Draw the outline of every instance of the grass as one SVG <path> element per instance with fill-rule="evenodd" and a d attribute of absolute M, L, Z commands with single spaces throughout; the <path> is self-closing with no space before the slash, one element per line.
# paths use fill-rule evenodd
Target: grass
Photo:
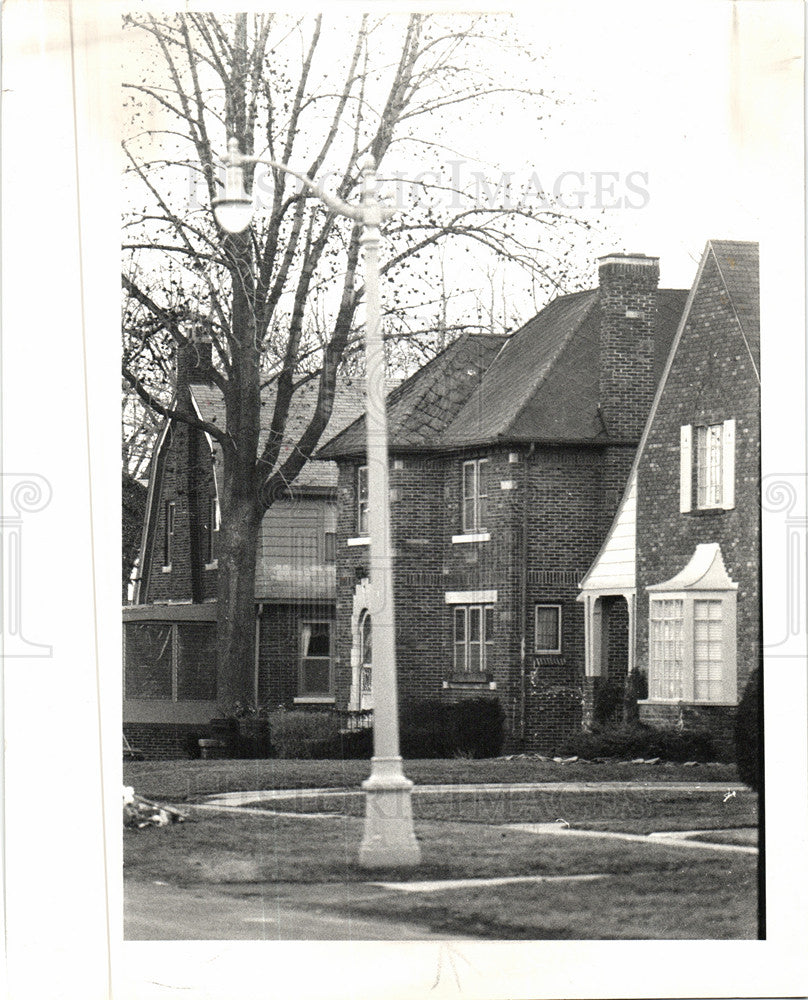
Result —
<path fill-rule="evenodd" d="M 681 829 L 684 816 L 689 828 L 710 830 L 749 827 L 757 825 L 757 796 L 751 792 L 741 792 L 726 801 L 720 785 L 715 789 L 695 788 L 685 792 L 638 788 L 582 792 L 517 791 L 429 794 L 412 796 L 412 807 L 415 818 L 420 819 L 482 823 L 553 822 L 560 818 L 574 826 L 590 829 L 642 834 Z M 249 803 L 248 808 L 260 807 L 275 812 L 317 813 L 330 812 L 358 816 L 364 816 L 365 802 L 362 793 L 351 792 L 344 795 L 317 795 L 295 794 L 290 799 Z"/>
<path fill-rule="evenodd" d="M 415 823 L 423 858 L 418 868 L 371 873 L 359 867 L 356 860 L 362 829 L 361 819 L 346 816 L 322 819 L 233 814 L 211 815 L 177 826 L 125 833 L 125 871 L 128 878 L 163 881 L 180 886 L 214 887 L 223 892 L 296 900 L 308 885 L 324 906 L 337 890 L 345 907 L 344 886 L 378 880 L 397 881 L 540 874 L 557 875 L 603 873 L 609 877 L 590 884 L 511 885 L 413 894 L 386 890 L 351 893 L 348 908 L 357 917 L 418 922 L 435 931 L 494 938 L 743 938 L 755 936 L 755 893 L 756 865 L 754 856 L 690 850 L 660 844 L 537 836 L 486 824 L 421 820 Z"/>
<path fill-rule="evenodd" d="M 370 762 L 366 760 L 266 760 L 175 761 L 124 762 L 124 782 L 145 797 L 177 802 L 197 800 L 206 795 L 243 790 L 287 788 L 357 788 L 370 772 Z M 636 765 L 620 762 L 594 764 L 579 762 L 564 764 L 534 760 L 483 760 L 449 759 L 406 761 L 404 767 L 406 775 L 418 784 L 441 784 L 548 782 L 577 781 L 595 782 L 612 780 L 663 781 L 738 782 L 735 766 L 730 764 L 705 764 L 690 768 L 679 764 Z"/>

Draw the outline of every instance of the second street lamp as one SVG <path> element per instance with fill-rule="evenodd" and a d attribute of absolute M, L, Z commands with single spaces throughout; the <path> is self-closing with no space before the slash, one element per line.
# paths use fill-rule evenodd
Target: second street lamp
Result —
<path fill-rule="evenodd" d="M 400 754 L 396 666 L 391 535 L 390 528 L 387 423 L 385 389 L 385 359 L 381 331 L 379 264 L 380 227 L 388 211 L 377 198 L 376 166 L 372 157 L 368 156 L 362 166 L 362 194 L 360 204 L 349 204 L 321 189 L 313 180 L 275 161 L 240 155 L 237 140 L 229 139 L 224 194 L 212 204 L 221 228 L 233 233 L 242 232 L 251 224 L 253 201 L 244 191 L 242 165 L 261 163 L 294 176 L 332 211 L 361 224 L 365 263 L 366 406 L 370 562 L 372 647 L 373 651 L 374 747 L 370 776 L 363 784 L 366 794 L 365 830 L 359 853 L 360 864 L 367 867 L 413 866 L 420 861 L 420 849 L 414 833 L 411 804 L 412 782 L 405 778 Z"/>

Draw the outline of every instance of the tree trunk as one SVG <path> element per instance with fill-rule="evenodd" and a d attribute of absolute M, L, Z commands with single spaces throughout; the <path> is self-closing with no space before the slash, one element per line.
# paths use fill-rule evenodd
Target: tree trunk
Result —
<path fill-rule="evenodd" d="M 240 709 L 255 705 L 255 579 L 257 546 L 262 516 L 251 490 L 245 495 L 230 499 L 229 510 L 223 510 L 218 554 L 217 700 L 224 715 L 233 715 Z"/>

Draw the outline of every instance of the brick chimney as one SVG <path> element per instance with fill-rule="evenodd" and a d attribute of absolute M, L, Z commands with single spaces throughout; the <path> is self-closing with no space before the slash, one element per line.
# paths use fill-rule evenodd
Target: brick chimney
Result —
<path fill-rule="evenodd" d="M 177 398 L 181 405 L 188 403 L 188 387 L 192 384 L 211 384 L 214 369 L 212 357 L 212 341 L 210 335 L 203 330 L 197 329 L 185 344 L 178 344 L 176 348 L 176 378 Z"/>
<path fill-rule="evenodd" d="M 602 417 L 610 438 L 636 439 L 640 437 L 649 412 L 655 389 L 654 364 L 654 342 L 657 320 L 657 290 L 659 278 L 659 258 L 636 254 L 614 253 L 599 259 L 600 310 L 601 314 L 599 390 Z"/>

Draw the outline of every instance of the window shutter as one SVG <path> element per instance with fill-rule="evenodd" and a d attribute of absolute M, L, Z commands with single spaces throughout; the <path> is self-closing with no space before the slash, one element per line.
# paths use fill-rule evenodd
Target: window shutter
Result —
<path fill-rule="evenodd" d="M 735 508 L 735 491 L 734 487 L 735 473 L 735 419 L 728 419 L 723 422 L 722 447 L 722 508 L 728 510 Z"/>
<path fill-rule="evenodd" d="M 692 425 L 683 425 L 680 430 L 680 512 L 687 512 L 691 511 L 692 491 Z"/>

